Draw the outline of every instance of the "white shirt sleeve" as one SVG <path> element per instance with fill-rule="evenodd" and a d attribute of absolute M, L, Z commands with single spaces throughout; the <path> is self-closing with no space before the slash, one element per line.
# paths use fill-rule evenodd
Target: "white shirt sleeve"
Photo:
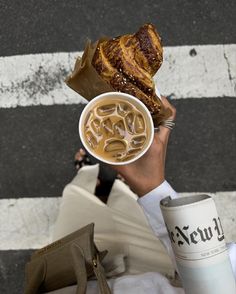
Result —
<path fill-rule="evenodd" d="M 166 180 L 163 183 L 145 195 L 139 198 L 138 201 L 139 205 L 143 208 L 143 210 L 154 233 L 160 240 L 164 245 L 171 259 L 173 264 L 177 270 L 175 258 L 171 245 L 171 244 L 161 211 L 160 206 L 160 201 L 165 197 L 169 196 L 173 199 L 178 197 L 178 195 Z M 232 243 L 227 244 L 229 255 L 231 262 L 235 278 L 236 278 L 236 244 Z"/>
<path fill-rule="evenodd" d="M 178 197 L 176 193 L 167 181 L 164 181 L 163 183 L 145 195 L 139 198 L 138 201 L 139 205 L 143 208 L 144 214 L 145 214 L 150 225 L 156 236 L 158 237 L 165 247 L 171 259 L 173 264 L 177 270 L 175 258 L 171 245 L 167 230 L 162 215 L 160 207 L 160 201 L 165 197 L 169 196 L 173 199 Z"/>
<path fill-rule="evenodd" d="M 139 198 L 138 202 L 141 206 L 142 207 L 147 218 L 155 234 L 156 235 L 160 238 L 166 236 L 167 232 L 163 217 L 161 212 L 160 205 L 160 201 L 164 198 L 168 196 L 169 196 L 173 199 L 178 197 L 177 194 L 169 184 L 166 180 L 163 183 L 145 195 Z"/>

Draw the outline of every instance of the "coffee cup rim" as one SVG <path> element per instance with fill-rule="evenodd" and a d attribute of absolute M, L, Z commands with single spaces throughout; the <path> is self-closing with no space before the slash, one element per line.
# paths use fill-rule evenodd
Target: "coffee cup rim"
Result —
<path fill-rule="evenodd" d="M 134 162 L 144 155 L 150 147 L 153 141 L 154 135 L 154 130 L 153 121 L 151 115 L 149 111 L 143 102 L 142 102 L 137 98 L 129 94 L 121 92 L 107 92 L 99 95 L 95 97 L 87 103 L 80 116 L 79 120 L 78 129 L 80 137 L 80 139 L 83 145 L 87 152 L 88 152 L 95 158 L 102 162 L 112 165 L 125 165 Z M 90 149 L 89 148 L 87 142 L 85 141 L 82 128 L 84 120 L 89 108 L 98 101 L 108 96 L 114 96 L 112 95 L 120 96 L 119 98 L 123 99 L 125 97 L 132 101 L 133 101 L 139 105 L 145 112 L 149 120 L 149 122 L 151 126 L 150 134 L 150 138 L 148 143 L 144 149 L 135 157 L 129 160 L 120 162 L 115 162 L 107 160 L 102 157 L 98 155 Z"/>

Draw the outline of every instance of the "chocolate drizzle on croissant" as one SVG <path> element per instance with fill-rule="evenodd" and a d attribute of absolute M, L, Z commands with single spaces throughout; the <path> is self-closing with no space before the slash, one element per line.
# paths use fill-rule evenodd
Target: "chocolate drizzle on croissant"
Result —
<path fill-rule="evenodd" d="M 130 94 L 140 99 L 148 108 L 151 113 L 156 116 L 157 114 L 161 115 L 162 109 L 162 104 L 155 94 L 155 85 L 152 78 L 161 65 L 163 60 L 163 53 L 161 45 L 161 40 L 154 27 L 152 24 L 145 24 L 135 34 L 122 36 L 112 39 L 99 42 L 92 60 L 92 64 L 100 76 L 116 90 Z"/>

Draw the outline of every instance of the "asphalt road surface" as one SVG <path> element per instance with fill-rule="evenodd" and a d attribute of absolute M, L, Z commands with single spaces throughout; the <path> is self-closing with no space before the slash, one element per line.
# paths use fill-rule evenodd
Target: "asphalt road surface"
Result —
<path fill-rule="evenodd" d="M 87 38 L 94 41 L 104 35 L 113 37 L 122 34 L 135 32 L 143 23 L 152 22 L 157 28 L 170 55 L 166 62 L 173 65 L 170 60 L 175 58 L 175 52 L 182 52 L 189 47 L 187 57 L 198 58 L 198 45 L 204 45 L 203 50 L 206 62 L 215 51 L 219 49 L 219 63 L 222 67 L 213 69 L 210 64 L 205 64 L 205 71 L 199 72 L 199 67 L 194 68 L 196 72 L 206 82 L 199 85 L 199 91 L 192 91 L 195 85 L 188 76 L 189 65 L 183 66 L 179 71 L 175 70 L 175 74 L 192 86 L 188 92 L 183 88 L 177 93 L 166 92 L 177 109 L 176 127 L 171 136 L 168 153 L 166 178 L 178 192 L 236 192 L 236 102 L 235 95 L 236 83 L 235 54 L 232 46 L 236 44 L 236 27 L 235 23 L 236 7 L 235 1 L 215 1 L 211 0 L 195 1 L 154 0 L 146 1 L 118 1 L 98 0 L 38 1 L 32 0 L 18 1 L 4 1 L 0 0 L 0 74 L 0 207 L 2 212 L 10 208 L 7 206 L 14 202 L 13 206 L 23 198 L 35 199 L 52 197 L 56 198 L 60 196 L 64 187 L 74 175 L 73 162 L 73 155 L 81 145 L 78 135 L 77 127 L 79 116 L 84 106 L 80 98 L 67 103 L 63 92 L 57 91 L 57 97 L 49 103 L 47 99 L 70 71 L 60 66 L 54 79 L 44 71 L 33 66 L 33 60 L 40 57 L 44 58 L 48 52 L 54 61 L 58 56 L 57 65 L 62 55 L 53 55 L 53 53 L 82 51 Z M 16 235 L 15 239 L 16 246 L 4 244 L 0 249 L 0 293 L 7 293 L 11 294 L 22 293 L 24 276 L 23 267 L 35 247 L 17 247 L 17 240 L 20 236 Z M 27 70 L 25 64 L 30 60 L 29 81 L 20 82 L 21 73 Z M 0 234 L 4 235 L 11 226 L 9 219 L 4 219 L 0 226 Z M 216 75 L 222 73 L 212 91 L 208 91 Z M 39 90 L 41 91 L 41 102 L 31 103 Z M 173 79 L 173 88 L 179 82 Z M 13 68 L 17 61 L 20 65 Z M 232 205 L 236 205 L 236 197 Z M 224 77 L 226 81 L 222 87 Z M 40 81 L 47 81 L 45 85 Z M 25 91 L 26 85 L 29 91 Z"/>

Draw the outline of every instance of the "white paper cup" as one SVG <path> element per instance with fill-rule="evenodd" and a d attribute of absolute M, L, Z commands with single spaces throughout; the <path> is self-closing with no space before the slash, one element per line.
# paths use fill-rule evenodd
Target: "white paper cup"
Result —
<path fill-rule="evenodd" d="M 131 163 L 135 161 L 145 154 L 150 147 L 153 141 L 154 135 L 154 130 L 153 121 L 149 111 L 145 105 L 141 101 L 134 97 L 128 94 L 119 92 L 107 92 L 96 97 L 91 100 L 85 107 L 81 114 L 78 128 L 81 141 L 86 150 L 94 157 L 102 162 L 114 165 L 123 165 Z M 146 120 L 147 128 L 150 134 L 148 140 L 145 144 L 145 146 L 141 152 L 137 154 L 137 156 L 129 160 L 120 162 L 116 162 L 107 160 L 100 156 L 90 148 L 84 137 L 84 123 L 88 113 L 96 105 L 104 99 L 109 99 L 109 103 L 115 101 L 119 100 L 123 100 L 132 104 L 137 107 L 137 108 L 143 115 Z"/>

